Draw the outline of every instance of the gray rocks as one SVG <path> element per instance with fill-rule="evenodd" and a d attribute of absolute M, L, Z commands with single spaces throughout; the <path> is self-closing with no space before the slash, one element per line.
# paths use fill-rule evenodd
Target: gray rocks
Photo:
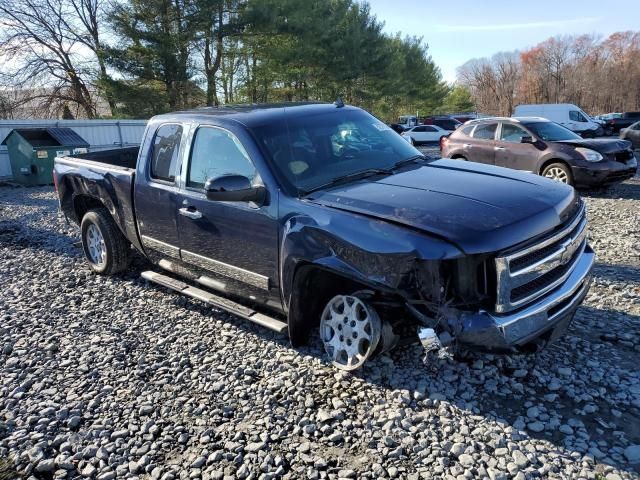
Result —
<path fill-rule="evenodd" d="M 37 472 L 42 473 L 52 472 L 55 468 L 55 463 L 53 459 L 45 459 L 39 461 L 35 469 Z"/>
<path fill-rule="evenodd" d="M 640 463 L 640 445 L 631 445 L 624 449 L 624 455 L 626 458 L 630 463 Z"/>
<path fill-rule="evenodd" d="M 340 372 L 327 363 L 315 336 L 308 345 L 294 350 L 283 337 L 230 315 L 139 280 L 139 272 L 152 267 L 136 256 L 130 272 L 115 278 L 93 275 L 86 267 L 75 242 L 78 229 L 58 220 L 52 188 L 0 189 L 0 398 L 0 458 L 10 460 L 23 478 L 114 480 L 118 478 L 149 478 L 153 480 L 393 478 L 415 480 L 422 478 L 467 479 L 589 478 L 633 479 L 640 461 L 637 433 L 631 419 L 640 416 L 640 379 L 637 367 L 640 338 L 635 320 L 640 316 L 640 262 L 628 252 L 637 251 L 637 226 L 640 222 L 640 179 L 603 193 L 584 195 L 589 208 L 591 242 L 598 255 L 591 291 L 566 335 L 554 346 L 534 355 L 469 354 L 463 361 L 445 355 L 422 364 L 420 346 L 410 345 L 379 356 L 355 374 Z"/>

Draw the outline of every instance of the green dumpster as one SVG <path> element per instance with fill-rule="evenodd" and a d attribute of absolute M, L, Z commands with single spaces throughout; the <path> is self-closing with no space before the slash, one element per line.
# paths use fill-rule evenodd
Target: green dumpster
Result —
<path fill-rule="evenodd" d="M 52 172 L 55 157 L 87 152 L 89 144 L 73 130 L 69 128 L 23 128 L 12 130 L 2 142 L 7 148 L 14 181 L 24 185 L 44 185 L 53 183 Z"/>

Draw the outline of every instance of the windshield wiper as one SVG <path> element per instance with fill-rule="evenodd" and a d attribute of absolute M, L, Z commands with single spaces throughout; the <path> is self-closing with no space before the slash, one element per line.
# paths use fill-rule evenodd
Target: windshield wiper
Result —
<path fill-rule="evenodd" d="M 363 170 L 335 177 L 328 182 L 306 190 L 300 190 L 301 194 L 305 196 L 316 191 L 320 190 L 351 181 L 360 179 L 375 175 L 379 175 L 384 174 L 388 175 L 393 173 L 391 169 L 370 168 L 370 169 Z"/>
<path fill-rule="evenodd" d="M 407 165 L 412 163 L 416 163 L 419 161 L 423 161 L 428 159 L 425 155 L 419 154 L 420 155 L 415 155 L 405 159 L 399 161 L 394 164 L 389 170 L 395 170 L 405 165 Z"/>

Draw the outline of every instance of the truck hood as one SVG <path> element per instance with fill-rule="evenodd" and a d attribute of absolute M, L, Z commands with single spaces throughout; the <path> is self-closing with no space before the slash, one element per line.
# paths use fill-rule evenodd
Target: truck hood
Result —
<path fill-rule="evenodd" d="M 632 144 L 629 141 L 616 139 L 577 139 L 573 140 L 568 140 L 560 141 L 556 142 L 577 147 L 589 148 L 603 154 L 607 154 L 619 152 L 630 149 Z"/>
<path fill-rule="evenodd" d="M 573 188 L 529 173 L 457 160 L 441 159 L 428 164 L 383 177 L 373 177 L 345 185 L 316 192 L 308 199 L 317 204 L 400 224 L 448 240 L 467 254 L 488 253 L 503 250 L 551 230 L 563 222 L 574 212 L 579 200 Z"/>

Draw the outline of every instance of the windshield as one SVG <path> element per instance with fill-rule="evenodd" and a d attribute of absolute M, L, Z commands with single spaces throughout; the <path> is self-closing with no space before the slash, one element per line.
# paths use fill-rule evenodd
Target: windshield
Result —
<path fill-rule="evenodd" d="M 359 110 L 349 110 L 337 108 L 333 111 L 293 118 L 286 124 L 282 122 L 276 122 L 253 128 L 258 140 L 268 151 L 277 174 L 280 179 L 300 192 L 307 192 L 341 177 L 348 176 L 374 169 L 390 169 L 398 162 L 422 154 L 389 127 L 366 112 Z"/>
<path fill-rule="evenodd" d="M 536 122 L 532 123 L 526 123 L 525 126 L 533 132 L 539 139 L 546 141 L 557 141 L 581 139 L 581 137 L 573 132 L 558 124 L 553 122 Z"/>

